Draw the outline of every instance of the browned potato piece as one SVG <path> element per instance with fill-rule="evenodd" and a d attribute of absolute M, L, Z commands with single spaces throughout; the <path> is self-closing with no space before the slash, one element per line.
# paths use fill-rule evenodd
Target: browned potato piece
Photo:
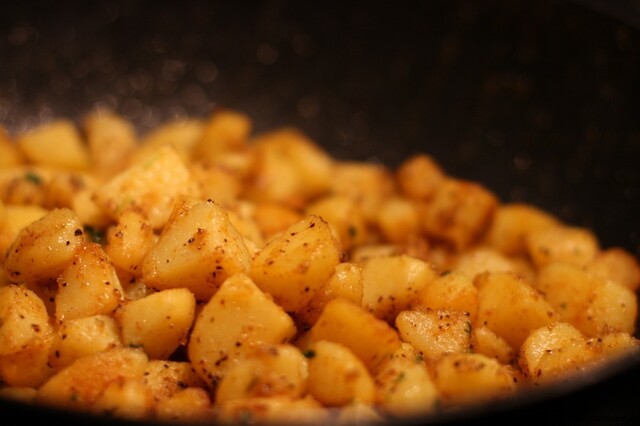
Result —
<path fill-rule="evenodd" d="M 409 343 L 423 354 L 426 359 L 436 359 L 446 354 L 469 352 L 472 327 L 467 313 L 459 311 L 447 310 L 432 310 L 428 309 L 424 311 L 410 310 L 400 312 L 395 321 L 400 336 L 403 341 Z"/>
<path fill-rule="evenodd" d="M 330 424 L 332 419 L 330 413 L 317 401 L 311 397 L 296 399 L 286 396 L 282 397 L 264 397 L 230 400 L 216 407 L 217 421 L 228 424 L 256 423 L 263 424 L 279 424 L 283 425 L 296 423 L 301 424 Z"/>
<path fill-rule="evenodd" d="M 553 262 L 560 262 L 571 263 L 580 266 L 584 266 L 594 258 L 599 250 L 599 244 L 597 239 L 591 231 L 583 228 L 566 226 L 556 226 L 544 229 L 534 233 L 529 233 L 525 241 L 527 252 L 535 265 L 540 267 Z"/>
<path fill-rule="evenodd" d="M 252 124 L 249 117 L 239 112 L 227 109 L 219 109 L 214 111 L 205 123 L 201 137 L 197 142 L 194 148 L 194 158 L 206 164 L 213 164 L 217 158 L 223 153 L 232 150 L 236 150 L 243 147 L 246 143 L 252 129 Z"/>
<path fill-rule="evenodd" d="M 124 419 L 141 420 L 149 417 L 152 413 L 154 401 L 150 391 L 143 383 L 142 381 L 137 379 L 127 379 L 114 381 L 109 383 L 93 404 L 89 406 L 91 411 L 102 415 L 110 415 L 120 419 Z"/>
<path fill-rule="evenodd" d="M 367 240 L 367 225 L 363 214 L 359 205 L 352 199 L 345 196 L 333 195 L 321 198 L 310 205 L 306 208 L 306 214 L 322 217 L 331 227 L 335 232 L 341 244 L 342 249 L 346 251 L 353 247 L 361 244 Z"/>
<path fill-rule="evenodd" d="M 590 295 L 588 304 L 584 310 L 579 313 L 575 323 L 576 327 L 589 337 L 593 337 L 614 332 L 625 332 L 630 334 L 634 332 L 638 311 L 638 304 L 636 296 L 631 290 L 613 281 L 605 281 L 594 287 Z"/>
<path fill-rule="evenodd" d="M 437 186 L 441 184 L 445 178 L 445 174 L 439 164 L 431 157 L 425 154 L 417 154 L 407 159 L 401 164 L 396 172 L 396 178 L 399 187 L 403 194 L 410 198 L 420 200 L 427 200 L 432 197 L 436 190 Z"/>
<path fill-rule="evenodd" d="M 513 348 L 503 339 L 485 326 L 482 327 L 474 328 L 472 332 L 471 345 L 473 352 L 477 353 L 496 359 L 502 364 L 509 364 L 514 360 L 515 356 Z"/>
<path fill-rule="evenodd" d="M 467 312 L 472 323 L 476 320 L 478 308 L 478 290 L 474 285 L 472 280 L 468 276 L 454 271 L 439 276 L 423 289 L 418 295 L 415 307 L 419 309 L 426 308 L 435 309 L 450 309 Z"/>
<path fill-rule="evenodd" d="M 298 211 L 288 206 L 281 204 L 269 202 L 255 203 L 254 218 L 263 235 L 268 239 L 283 231 L 303 219 L 303 215 Z"/>
<path fill-rule="evenodd" d="M 143 136 L 138 149 L 134 151 L 132 161 L 134 163 L 144 161 L 152 156 L 159 151 L 168 147 L 174 150 L 183 161 L 188 161 L 191 157 L 195 147 L 203 136 L 204 124 L 201 120 L 190 118 L 185 119 L 179 118 L 175 118 L 162 123 L 144 135 Z"/>
<path fill-rule="evenodd" d="M 246 275 L 236 274 L 227 279 L 200 312 L 195 322 L 188 346 L 188 355 L 193 367 L 204 380 L 210 385 L 216 384 L 223 376 L 225 371 L 232 365 L 239 361 L 246 352 L 257 345 L 283 343 L 292 338 L 296 331 L 293 321 L 282 308 L 273 302 L 269 296 L 261 291 Z"/>
<path fill-rule="evenodd" d="M 17 142 L 20 149 L 29 162 L 39 165 L 49 166 L 63 169 L 82 170 L 88 169 L 90 161 L 86 146 L 74 124 L 68 120 L 57 120 L 39 126 L 19 136 Z"/>
<path fill-rule="evenodd" d="M 498 204 L 497 198 L 490 192 L 479 184 L 461 180 L 448 178 L 438 186 L 431 200 L 424 206 L 421 216 L 421 221 L 424 232 L 430 237 L 442 240 L 452 245 L 458 250 L 463 250 L 482 236 L 490 224 L 495 210 Z"/>
<path fill-rule="evenodd" d="M 369 370 L 373 372 L 385 361 L 392 357 L 394 353 L 400 346 L 400 340 L 395 330 L 384 321 L 380 320 L 359 306 L 344 299 L 334 299 L 327 304 L 306 338 L 305 342 L 309 344 L 321 340 L 327 340 L 344 345 L 363 361 Z"/>
<path fill-rule="evenodd" d="M 459 273 L 463 273 L 472 278 L 481 273 L 491 271 L 508 271 L 518 273 L 518 268 L 510 259 L 493 249 L 486 247 L 476 247 L 460 254 L 455 261 L 454 270 Z"/>
<path fill-rule="evenodd" d="M 634 256 L 624 249 L 618 247 L 614 247 L 599 252 L 586 266 L 587 270 L 601 279 L 615 281 L 633 291 L 640 289 L 640 265 Z"/>
<path fill-rule="evenodd" d="M 155 415 L 160 421 L 172 423 L 183 422 L 201 422 L 215 417 L 211 406 L 211 400 L 208 392 L 204 389 L 196 387 L 189 387 L 181 389 L 167 398 L 157 401 L 154 408 Z"/>
<path fill-rule="evenodd" d="M 24 159 L 21 153 L 18 149 L 17 145 L 10 137 L 2 126 L 0 126 L 0 170 L 7 169 L 11 167 L 17 166 L 23 163 Z"/>
<path fill-rule="evenodd" d="M 71 263 L 58 278 L 58 291 L 55 297 L 55 316 L 58 321 L 74 319 L 95 315 L 112 313 L 123 299 L 124 293 L 114 266 L 109 261 L 108 257 L 100 245 L 96 243 L 87 243 L 79 248 Z"/>
<path fill-rule="evenodd" d="M 415 236 L 420 235 L 421 231 L 419 212 L 417 205 L 412 201 L 399 197 L 391 197 L 382 202 L 376 217 L 375 222 L 381 233 L 388 242 L 401 244 L 410 242 Z"/>
<path fill-rule="evenodd" d="M 0 355 L 0 379 L 5 384 L 9 386 L 22 387 L 39 387 L 53 374 L 53 370 L 49 364 L 49 355 L 53 339 L 52 333 L 48 333 L 47 335 L 18 352 L 7 355 Z"/>
<path fill-rule="evenodd" d="M 183 389 L 191 387 L 205 387 L 205 383 L 199 375 L 194 370 L 189 362 L 181 361 L 155 360 L 149 360 L 146 366 L 143 376 L 143 382 L 150 390 L 155 400 L 160 401 L 171 397 Z"/>
<path fill-rule="evenodd" d="M 340 246 L 332 234 L 329 225 L 321 218 L 311 215 L 301 221 L 288 228 L 278 236 L 269 241 L 253 259 L 251 267 L 250 276 L 261 289 L 273 296 L 274 300 L 288 312 L 295 312 L 301 310 L 328 281 L 341 258 Z"/>
<path fill-rule="evenodd" d="M 185 199 L 177 202 L 170 219 L 158 242 L 152 247 L 142 263 L 143 280 L 147 285 L 157 289 L 166 289 L 180 287 L 185 287 L 192 291 L 198 300 L 209 300 L 223 281 L 234 274 L 248 271 L 251 259 L 243 238 L 231 223 L 227 212 L 213 201 L 203 201 L 195 199 Z"/>
<path fill-rule="evenodd" d="M 479 303 L 477 321 L 478 326 L 486 326 L 503 339 L 517 351 L 531 331 L 554 322 L 556 316 L 554 310 L 534 288 L 517 275 L 507 272 L 488 272 L 476 276 L 475 283 L 479 290 Z"/>
<path fill-rule="evenodd" d="M 137 144 L 137 136 L 136 131 L 132 123 L 117 114 L 106 111 L 98 111 L 87 115 L 83 122 L 92 169 L 97 176 L 108 178 L 121 171 L 128 163 L 130 156 Z"/>
<path fill-rule="evenodd" d="M 142 269 L 141 265 L 145 257 L 157 241 L 157 237 L 154 233 L 150 224 L 146 221 L 142 215 L 134 211 L 126 211 L 120 217 L 116 225 L 110 228 L 107 233 L 107 242 L 105 250 L 113 264 L 118 268 L 126 271 L 136 276 L 142 276 Z"/>
<path fill-rule="evenodd" d="M 36 344 L 40 341 L 45 340 L 52 330 L 50 325 L 47 311 L 43 302 L 32 290 L 16 285 L 8 285 L 0 288 L 0 355 L 8 355 L 16 353 Z"/>
<path fill-rule="evenodd" d="M 363 286 L 363 293 L 362 304 L 364 308 L 371 312 L 377 317 L 391 322 L 400 311 L 411 308 L 417 300 L 417 295 L 431 284 L 436 278 L 436 273 L 430 264 L 418 259 L 404 255 L 396 256 L 374 257 L 366 261 L 362 266 Z"/>

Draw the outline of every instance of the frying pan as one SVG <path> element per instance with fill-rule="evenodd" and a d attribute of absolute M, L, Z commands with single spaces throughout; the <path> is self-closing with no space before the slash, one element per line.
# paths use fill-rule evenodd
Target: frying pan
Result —
<path fill-rule="evenodd" d="M 217 106 L 236 108 L 253 118 L 256 132 L 290 124 L 304 131 L 338 158 L 381 162 L 393 167 L 412 153 L 428 152 L 452 175 L 481 182 L 504 201 L 525 201 L 544 208 L 568 223 L 593 229 L 604 247 L 620 246 L 640 256 L 640 7 L 636 1 L 488 1 L 322 2 L 269 1 L 259 2 L 161 2 L 139 1 L 57 2 L 13 2 L 0 6 L 0 124 L 16 134 L 42 121 L 62 117 L 78 120 L 95 107 L 110 107 L 132 121 L 141 134 L 166 120 L 189 116 L 206 117 Z M 515 398 L 496 405 L 473 407 L 442 417 L 407 418 L 401 424 L 470 424 L 478 421 L 565 420 L 575 424 L 639 423 L 640 410 L 634 390 L 640 382 L 640 359 L 633 355 L 566 384 Z M 0 400 L 1 423 L 123 424 L 128 423 Z"/>

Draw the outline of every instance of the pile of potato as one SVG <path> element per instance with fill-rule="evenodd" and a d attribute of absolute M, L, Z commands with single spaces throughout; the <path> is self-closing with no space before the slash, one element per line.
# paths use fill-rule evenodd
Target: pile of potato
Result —
<path fill-rule="evenodd" d="M 107 112 L 93 112 L 80 123 L 60 119 L 14 136 L 0 130 L 0 393 L 2 397 L 126 418 L 180 421 L 218 420 L 248 423 L 267 420 L 347 423 L 443 412 L 471 404 L 493 402 L 527 389 L 577 377 L 575 373 L 601 365 L 612 357 L 638 349 L 635 331 L 640 270 L 637 260 L 622 248 L 602 248 L 592 231 L 567 224 L 531 205 L 503 203 L 484 186 L 447 175 L 428 154 L 413 155 L 394 170 L 376 163 L 336 160 L 298 130 L 286 128 L 254 135 L 250 118 L 236 111 L 218 109 L 206 119 L 175 120 L 141 136 L 123 117 Z"/>

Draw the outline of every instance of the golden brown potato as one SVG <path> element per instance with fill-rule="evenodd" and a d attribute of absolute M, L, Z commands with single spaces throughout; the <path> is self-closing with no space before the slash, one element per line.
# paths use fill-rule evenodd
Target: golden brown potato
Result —
<path fill-rule="evenodd" d="M 153 360 L 149 360 L 146 366 L 143 376 L 143 382 L 150 390 L 155 400 L 160 401 L 167 399 L 184 389 L 190 388 L 205 387 L 206 384 L 194 370 L 189 362 L 185 361 Z"/>
<path fill-rule="evenodd" d="M 556 226 L 543 229 L 537 232 L 528 234 L 525 241 L 527 252 L 535 265 L 539 267 L 543 266 L 552 262 L 560 262 L 571 263 L 580 266 L 584 266 L 594 258 L 600 249 L 598 240 L 592 232 L 586 229 L 582 228 L 566 226 Z"/>
<path fill-rule="evenodd" d="M 502 364 L 509 364 L 514 360 L 515 356 L 513 348 L 502 338 L 485 326 L 473 328 L 471 338 L 471 347 L 474 352 L 496 359 Z"/>
<path fill-rule="evenodd" d="M 403 194 L 412 199 L 423 200 L 427 200 L 431 198 L 435 192 L 438 185 L 439 185 L 445 180 L 445 173 L 437 162 L 431 157 L 425 154 L 418 154 L 412 156 L 404 161 L 399 167 L 396 172 L 396 178 L 399 187 Z"/>
<path fill-rule="evenodd" d="M 205 123 L 202 133 L 194 148 L 194 158 L 205 164 L 213 164 L 222 153 L 235 150 L 242 148 L 246 144 L 252 129 L 252 124 L 249 117 L 237 111 L 226 109 L 219 109 L 214 111 Z"/>
<path fill-rule="evenodd" d="M 104 248 L 112 263 L 118 268 L 126 271 L 137 277 L 142 276 L 142 269 L 141 265 L 145 257 L 157 241 L 157 237 L 154 233 L 150 224 L 146 221 L 142 215 L 134 211 L 126 211 L 120 217 L 116 225 L 109 229 L 106 236 L 107 242 Z"/>
<path fill-rule="evenodd" d="M 409 200 L 399 197 L 390 197 L 382 202 L 375 219 L 375 224 L 385 239 L 390 242 L 400 244 L 409 242 L 414 238 L 421 233 L 419 210 L 416 204 Z"/>
<path fill-rule="evenodd" d="M 149 389 L 144 385 L 142 381 L 136 378 L 120 380 L 109 383 L 93 404 L 90 407 L 91 411 L 99 414 L 116 416 L 116 418 L 137 420 L 148 418 L 152 413 L 154 401 Z"/>
<path fill-rule="evenodd" d="M 587 263 L 586 268 L 589 272 L 604 280 L 610 280 L 615 281 L 633 291 L 640 289 L 640 265 L 635 257 L 624 249 L 618 247 L 614 247 L 598 252 L 591 261 Z"/>
<path fill-rule="evenodd" d="M 415 306 L 418 309 L 426 308 L 435 310 L 440 309 L 450 309 L 467 312 L 472 323 L 476 320 L 478 308 L 478 290 L 474 285 L 472 279 L 466 275 L 452 270 L 451 272 L 438 276 L 418 294 Z"/>
<path fill-rule="evenodd" d="M 196 387 L 189 387 L 180 390 L 173 394 L 169 397 L 156 402 L 154 407 L 155 417 L 164 422 L 201 422 L 215 417 L 211 405 L 211 400 L 208 392 L 204 389 Z"/>
<path fill-rule="evenodd" d="M 17 140 L 18 146 L 28 161 L 34 164 L 74 170 L 85 170 L 89 168 L 90 161 L 87 148 L 76 127 L 71 121 L 62 119 L 43 124 L 19 136 Z"/>
<path fill-rule="evenodd" d="M 82 122 L 88 146 L 88 150 L 93 172 L 101 178 L 108 178 L 119 172 L 128 165 L 130 157 L 138 142 L 137 133 L 132 123 L 115 113 L 107 111 L 97 111 L 87 115 Z"/>
<path fill-rule="evenodd" d="M 363 214 L 359 205 L 352 199 L 345 196 L 335 195 L 331 195 L 322 198 L 314 202 L 307 207 L 306 212 L 309 215 L 314 215 L 320 217 L 329 224 L 340 242 L 342 249 L 348 251 L 353 247 L 361 244 L 367 240 L 367 225 Z"/>
<path fill-rule="evenodd" d="M 193 118 L 181 119 L 183 118 L 175 118 L 162 123 L 142 136 L 139 146 L 134 152 L 131 161 L 133 163 L 143 162 L 150 158 L 158 152 L 169 147 L 177 153 L 181 160 L 186 162 L 190 159 L 195 148 L 203 136 L 204 124 L 201 120 Z"/>
<path fill-rule="evenodd" d="M 43 302 L 32 290 L 16 285 L 8 285 L 0 288 L 0 355 L 10 355 L 21 351 L 48 338 L 52 330 L 50 325 L 47 311 Z"/>
<path fill-rule="evenodd" d="M 0 125 L 0 170 L 7 169 L 21 164 L 25 161 L 16 144 L 10 137 L 4 128 Z"/>

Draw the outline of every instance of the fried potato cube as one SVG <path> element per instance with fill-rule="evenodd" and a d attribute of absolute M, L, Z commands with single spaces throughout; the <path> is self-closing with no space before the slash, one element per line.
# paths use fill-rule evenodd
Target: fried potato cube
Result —
<path fill-rule="evenodd" d="M 587 343 L 593 352 L 596 359 L 605 362 L 616 357 L 628 355 L 630 353 L 634 353 L 638 354 L 640 350 L 640 340 L 626 332 L 613 332 L 597 337 L 588 338 Z"/>
<path fill-rule="evenodd" d="M 459 254 L 455 260 L 454 270 L 459 273 L 463 273 L 472 278 L 481 273 L 491 271 L 508 271 L 518 273 L 519 269 L 516 264 L 496 250 L 486 247 L 476 247 Z"/>
<path fill-rule="evenodd" d="M 62 321 L 58 327 L 49 358 L 49 362 L 54 369 L 58 370 L 69 365 L 77 359 L 112 348 L 122 346 L 118 324 L 112 317 L 105 315 L 97 315 L 87 317 Z"/>
<path fill-rule="evenodd" d="M 39 206 L 31 205 L 6 205 L 0 201 L 0 259 L 5 259 L 6 254 L 9 247 L 14 241 L 21 230 L 28 225 L 44 217 L 49 211 Z M 0 276 L 4 276 L 5 269 L 0 270 Z"/>
<path fill-rule="evenodd" d="M 471 339 L 471 347 L 474 352 L 496 359 L 502 364 L 510 364 L 514 359 L 516 355 L 512 347 L 503 339 L 485 326 L 481 326 L 473 329 Z"/>
<path fill-rule="evenodd" d="M 477 183 L 450 178 L 446 178 L 437 188 L 431 200 L 422 208 L 421 220 L 423 231 L 430 237 L 441 240 L 452 245 L 456 250 L 463 250 L 478 239 L 485 233 L 489 226 L 498 203 L 496 196 Z"/>
<path fill-rule="evenodd" d="M 17 140 L 18 146 L 28 161 L 37 165 L 49 166 L 62 169 L 87 170 L 90 164 L 90 160 L 87 148 L 75 125 L 70 120 L 57 120 L 39 126 L 20 135 Z"/>
<path fill-rule="evenodd" d="M 409 200 L 399 197 L 390 197 L 381 203 L 379 210 L 375 219 L 375 223 L 386 241 L 399 244 L 410 242 L 412 238 L 421 233 L 419 210 L 416 204 Z"/>
<path fill-rule="evenodd" d="M 236 274 L 227 279 L 200 312 L 193 327 L 188 345 L 188 353 L 191 364 L 199 375 L 210 385 L 217 384 L 229 367 L 240 360 L 247 351 L 258 345 L 284 343 L 293 337 L 296 331 L 293 321 L 281 307 L 275 303 L 245 274 Z"/>
<path fill-rule="evenodd" d="M 192 291 L 198 300 L 208 301 L 224 280 L 236 273 L 242 273 L 249 270 L 251 257 L 243 238 L 232 224 L 226 211 L 214 202 L 187 198 L 179 201 L 174 208 L 170 219 L 158 241 L 149 251 L 142 263 L 143 280 L 146 285 L 160 290 L 172 288 L 185 287 Z"/>
<path fill-rule="evenodd" d="M 150 359 L 147 364 L 144 373 L 142 381 L 150 390 L 155 400 L 160 401 L 167 399 L 184 389 L 191 388 L 202 388 L 207 385 L 204 381 L 194 370 L 190 363 L 185 361 L 180 361 L 158 360 Z"/>
<path fill-rule="evenodd" d="M 202 198 L 211 199 L 222 206 L 226 206 L 238 201 L 242 192 L 243 188 L 242 176 L 235 171 L 221 165 L 215 164 L 211 166 L 204 166 L 200 164 L 191 164 L 190 169 L 192 175 L 199 185 Z"/>
<path fill-rule="evenodd" d="M 21 351 L 45 339 L 52 332 L 47 311 L 43 301 L 32 291 L 19 285 L 8 285 L 0 288 L 0 355 L 10 355 Z"/>
<path fill-rule="evenodd" d="M 433 368 L 433 379 L 445 406 L 460 406 L 466 404 L 477 404 L 501 399 L 513 394 L 516 390 L 514 376 L 509 367 L 502 365 L 494 359 L 480 354 L 464 353 L 466 354 L 451 354 L 441 357 L 435 364 Z"/>
<path fill-rule="evenodd" d="M 95 203 L 107 213 L 113 220 L 118 220 L 125 211 L 132 210 L 139 212 L 151 225 L 155 229 L 162 228 L 168 220 L 175 202 L 179 196 L 199 196 L 199 188 L 196 181 L 174 148 L 170 146 L 164 146 L 144 159 L 134 163 L 129 167 L 114 176 L 108 181 L 96 189 L 93 196 Z"/>
<path fill-rule="evenodd" d="M 316 400 L 311 397 L 296 399 L 284 396 L 282 397 L 265 397 L 230 400 L 216 407 L 217 421 L 228 424 L 256 423 L 265 424 L 330 424 L 332 419 L 329 412 Z"/>
<path fill-rule="evenodd" d="M 313 343 L 305 352 L 309 357 L 309 363 L 308 390 L 311 395 L 325 406 L 342 406 L 353 403 L 373 403 L 375 396 L 374 382 L 365 365 L 349 348 L 334 342 L 321 340 Z"/>
<path fill-rule="evenodd" d="M 477 321 L 478 326 L 486 326 L 503 339 L 517 351 L 531 331 L 549 324 L 556 320 L 556 315 L 551 305 L 532 287 L 520 277 L 512 273 L 506 272 L 487 272 L 477 276 L 474 283 L 479 288 L 479 303 Z"/>
<path fill-rule="evenodd" d="M 132 160 L 133 163 L 140 162 L 144 162 L 161 150 L 168 148 L 174 150 L 181 160 L 185 162 L 189 161 L 196 146 L 202 138 L 204 129 L 204 121 L 193 118 L 189 119 L 175 118 L 160 124 L 142 137 L 137 150 L 133 151 Z"/>
<path fill-rule="evenodd" d="M 305 216 L 297 210 L 282 204 L 270 202 L 261 202 L 255 204 L 254 211 L 254 218 L 263 235 L 268 239 L 285 230 L 289 227 L 302 220 Z"/>
<path fill-rule="evenodd" d="M 261 397 L 288 396 L 292 398 L 300 398 L 306 393 L 307 387 L 308 368 L 307 361 L 299 349 L 291 345 L 265 345 L 254 348 L 239 362 L 229 367 L 216 390 L 215 399 L 216 403 L 220 404 L 230 400 Z"/>
<path fill-rule="evenodd" d="M 140 299 L 127 302 L 117 313 L 117 318 L 121 328 L 123 343 L 128 346 L 141 347 L 151 359 L 166 359 L 182 344 L 186 343 L 188 334 L 194 320 L 196 300 L 192 293 L 187 288 L 176 288 L 157 292 Z"/>
<path fill-rule="evenodd" d="M 423 354 L 408 343 L 403 343 L 402 347 L 397 351 L 393 358 L 384 363 L 375 376 L 376 394 L 376 401 L 385 412 L 394 416 L 401 416 L 422 415 L 435 412 L 440 404 L 439 394 L 424 362 Z"/>
<path fill-rule="evenodd" d="M 107 243 L 104 248 L 112 263 L 118 268 L 128 272 L 138 277 L 142 275 L 142 263 L 145 257 L 157 241 L 157 237 L 154 232 L 150 224 L 138 212 L 130 211 L 123 212 L 115 226 L 109 228 L 106 235 Z"/>
<path fill-rule="evenodd" d="M 55 297 L 55 316 L 58 321 L 73 319 L 102 314 L 110 314 L 116 309 L 123 298 L 124 292 L 114 266 L 110 262 L 102 247 L 96 243 L 87 243 L 79 248 L 71 263 L 63 272 L 58 279 L 58 291 Z"/>
<path fill-rule="evenodd" d="M 219 109 L 214 111 L 205 123 L 201 137 L 197 142 L 194 148 L 194 158 L 198 161 L 208 164 L 213 164 L 219 156 L 223 153 L 243 148 L 246 144 L 252 130 L 252 124 L 251 120 L 248 116 L 237 111 L 226 109 Z"/>
<path fill-rule="evenodd" d="M 214 414 L 211 408 L 211 399 L 208 393 L 205 389 L 197 387 L 189 387 L 178 391 L 167 398 L 157 401 L 154 407 L 155 416 L 162 422 L 176 423 L 199 422 L 214 418 Z"/>
<path fill-rule="evenodd" d="M 52 333 L 47 333 L 47 335 L 19 351 L 8 355 L 0 355 L 0 379 L 4 384 L 14 387 L 30 387 L 37 388 L 50 378 L 54 371 L 49 364 L 49 355 L 53 339 Z"/>
<path fill-rule="evenodd" d="M 399 312 L 410 308 L 417 299 L 417 295 L 432 283 L 438 277 L 435 271 L 427 262 L 405 255 L 397 256 L 375 257 L 368 260 L 362 265 L 363 287 L 363 296 L 362 303 L 363 307 L 373 313 L 376 317 L 392 322 Z"/>
<path fill-rule="evenodd" d="M 360 208 L 354 200 L 345 196 L 334 195 L 330 195 L 317 200 L 307 207 L 306 214 L 322 217 L 331 227 L 335 232 L 341 244 L 342 250 L 348 251 L 353 247 L 361 244 L 367 240 L 368 231 L 364 216 Z"/>
<path fill-rule="evenodd" d="M 541 230 L 537 232 L 528 234 L 525 242 L 528 253 L 534 265 L 540 267 L 553 262 L 559 262 L 572 263 L 579 266 L 584 266 L 594 258 L 600 249 L 598 240 L 592 231 L 583 228 L 567 226 L 557 226 Z"/>
<path fill-rule="evenodd" d="M 250 200 L 258 202 L 277 202 L 294 207 L 301 207 L 309 200 L 319 197 L 329 191 L 333 164 L 332 160 L 327 153 L 306 136 L 295 129 L 285 128 L 260 135 L 251 142 L 254 150 L 253 166 L 248 177 L 248 184 L 245 188 L 244 196 Z"/>
<path fill-rule="evenodd" d="M 87 407 L 93 412 L 103 415 L 110 415 L 120 419 L 142 420 L 148 418 L 152 413 L 154 401 L 150 391 L 138 378 L 133 379 L 126 379 L 122 381 L 116 381 L 109 383 L 93 404 Z"/>
<path fill-rule="evenodd" d="M 419 293 L 414 304 L 416 309 L 422 309 L 426 308 L 435 310 L 442 309 L 449 309 L 467 312 L 473 324 L 476 320 L 478 308 L 478 289 L 475 287 L 471 278 L 454 270 L 437 277 Z"/>
<path fill-rule="evenodd" d="M 123 170 L 127 166 L 132 152 L 137 148 L 138 140 L 136 130 L 132 123 L 115 113 L 104 111 L 89 113 L 82 122 L 88 146 L 88 150 L 93 172 L 101 178 L 108 178 Z"/>
<path fill-rule="evenodd" d="M 372 314 L 354 303 L 338 297 L 327 304 L 306 338 L 305 342 L 309 344 L 322 340 L 326 340 L 341 344 L 349 349 L 362 360 L 369 371 L 374 372 L 385 361 L 391 358 L 400 345 L 400 340 L 395 330 L 386 322 L 377 318 Z"/>
<path fill-rule="evenodd" d="M 496 209 L 491 224 L 485 236 L 484 241 L 487 245 L 494 248 L 504 254 L 509 256 L 514 255 L 522 255 L 526 253 L 527 249 L 526 242 L 527 236 L 560 225 L 559 220 L 550 214 L 532 205 L 521 203 L 509 203 L 500 205 Z"/>
<path fill-rule="evenodd" d="M 12 282 L 23 282 L 34 283 L 54 279 L 72 262 L 76 252 L 85 242 L 82 225 L 73 211 L 69 209 L 55 209 L 42 218 L 34 222 L 22 229 L 8 250 L 4 265 L 7 276 Z"/>
<path fill-rule="evenodd" d="M 19 150 L 16 143 L 12 140 L 4 128 L 0 125 L 0 170 L 7 169 L 20 165 L 24 163 L 24 159 L 22 154 Z"/>
<path fill-rule="evenodd" d="M 110 384 L 130 380 L 142 380 L 148 359 L 144 352 L 138 349 L 122 347 L 111 349 L 80 358 L 54 375 L 38 389 L 36 402 L 57 407 L 64 407 L 77 410 L 86 410 L 86 407 L 95 402 Z"/>
<path fill-rule="evenodd" d="M 574 325 L 587 336 L 593 337 L 614 332 L 622 331 L 630 334 L 635 331 L 636 322 L 638 311 L 638 303 L 636 294 L 627 288 L 613 281 L 604 281 L 593 288 L 589 298 L 589 302 L 584 310 L 579 313 Z"/>
<path fill-rule="evenodd" d="M 584 335 L 577 329 L 568 323 L 564 322 L 557 322 L 535 330 L 527 337 L 519 352 L 518 364 L 526 376 L 534 383 L 541 383 L 555 380 L 572 372 L 581 371 L 593 357 L 593 353 L 590 348 Z"/>
<path fill-rule="evenodd" d="M 634 256 L 622 248 L 618 247 L 614 247 L 599 252 L 591 261 L 587 263 L 586 268 L 589 272 L 604 280 L 610 280 L 615 281 L 633 291 L 640 289 L 640 265 Z"/>
<path fill-rule="evenodd" d="M 261 289 L 272 296 L 276 302 L 287 312 L 296 312 L 302 309 L 318 292 L 328 281 L 341 259 L 341 252 L 339 244 L 334 237 L 328 224 L 322 218 L 311 215 L 301 221 L 288 228 L 283 232 L 269 241 L 252 260 L 250 276 Z"/>
<path fill-rule="evenodd" d="M 398 168 L 395 175 L 400 191 L 409 198 L 420 200 L 427 200 L 431 198 L 435 192 L 438 185 L 439 185 L 445 180 L 445 173 L 437 162 L 431 157 L 425 154 L 416 154 L 405 160 Z"/>
<path fill-rule="evenodd" d="M 470 348 L 472 325 L 466 312 L 447 310 L 436 310 L 426 309 L 425 311 L 413 310 L 400 311 L 395 321 L 401 340 L 409 343 L 423 354 L 426 359 L 436 359 L 446 354 L 468 352 Z"/>

